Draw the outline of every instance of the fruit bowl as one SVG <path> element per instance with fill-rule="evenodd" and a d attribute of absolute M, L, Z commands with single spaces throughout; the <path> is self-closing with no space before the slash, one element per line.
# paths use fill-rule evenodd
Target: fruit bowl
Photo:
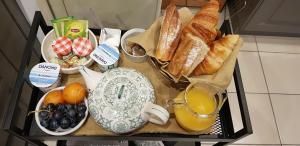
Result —
<path fill-rule="evenodd" d="M 85 115 L 84 118 L 78 123 L 77 124 L 75 127 L 71 128 L 71 127 L 64 129 L 60 127 L 58 128 L 54 131 L 52 131 L 48 129 L 43 126 L 42 126 L 41 122 L 42 120 L 39 115 L 41 109 L 43 104 L 44 98 L 45 100 L 46 95 L 52 91 L 58 90 L 62 90 L 66 87 L 62 86 L 64 87 L 59 87 L 52 90 L 46 93 L 39 101 L 35 109 L 36 113 L 35 111 L 35 119 L 38 126 L 41 130 L 48 134 L 57 136 L 70 134 L 71 133 L 77 130 L 83 125 L 87 118 L 88 114 L 88 102 L 86 98 L 85 98 L 83 103 L 80 104 L 84 104 L 86 108 L 85 113 L 84 111 Z"/>

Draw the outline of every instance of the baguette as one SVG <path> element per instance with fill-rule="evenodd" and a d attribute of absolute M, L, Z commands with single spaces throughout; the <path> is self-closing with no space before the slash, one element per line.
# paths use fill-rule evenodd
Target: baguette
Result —
<path fill-rule="evenodd" d="M 166 11 L 164 14 L 162 21 L 161 27 L 160 34 L 157 46 L 155 53 L 156 59 L 160 60 L 161 61 L 170 61 L 172 58 L 178 45 L 179 40 L 181 31 L 182 29 L 182 25 L 181 21 L 179 17 L 179 14 L 174 4 L 170 4 L 166 9 Z"/>
<path fill-rule="evenodd" d="M 203 41 L 199 38 L 188 33 L 184 40 L 181 41 L 179 46 L 173 58 L 167 68 L 168 72 L 176 77 L 180 77 L 183 75 L 187 76 L 191 74 L 192 72 L 203 59 L 209 50 L 209 48 L 204 41 Z"/>

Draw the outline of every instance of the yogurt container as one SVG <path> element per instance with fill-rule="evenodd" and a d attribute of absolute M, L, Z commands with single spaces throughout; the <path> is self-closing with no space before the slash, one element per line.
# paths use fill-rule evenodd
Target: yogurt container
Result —
<path fill-rule="evenodd" d="M 104 72 L 110 69 L 117 67 L 119 58 L 120 58 L 120 54 L 118 48 L 109 45 L 105 43 L 101 43 L 90 55 L 90 57 L 97 62 L 101 71 Z"/>
<path fill-rule="evenodd" d="M 44 62 L 36 65 L 32 68 L 29 75 L 29 79 L 32 85 L 33 85 L 39 88 L 41 91 L 46 92 L 47 92 L 59 86 L 61 82 L 60 67 L 60 65 L 52 63 L 48 63 Z"/>

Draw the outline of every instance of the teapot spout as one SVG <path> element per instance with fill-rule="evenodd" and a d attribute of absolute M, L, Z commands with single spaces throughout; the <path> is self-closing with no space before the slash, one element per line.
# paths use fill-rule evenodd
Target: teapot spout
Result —
<path fill-rule="evenodd" d="M 83 66 L 79 66 L 79 71 L 83 77 L 85 81 L 86 85 L 89 90 L 89 92 L 93 91 L 96 87 L 99 81 L 102 77 L 102 73 L 98 72 L 92 70 L 87 68 L 88 67 Z"/>

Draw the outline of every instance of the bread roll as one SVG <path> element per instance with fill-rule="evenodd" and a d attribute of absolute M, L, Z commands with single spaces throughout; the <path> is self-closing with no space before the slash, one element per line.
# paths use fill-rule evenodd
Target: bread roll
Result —
<path fill-rule="evenodd" d="M 177 50 L 167 69 L 169 73 L 170 73 L 176 77 L 180 77 L 181 75 L 185 75 L 187 76 L 192 73 L 192 72 L 201 61 L 202 61 L 209 50 L 209 48 L 204 41 L 203 41 L 199 38 L 191 34 L 187 34 L 187 36 L 181 41 Z"/>
<path fill-rule="evenodd" d="M 158 43 L 155 54 L 156 58 L 162 61 L 169 61 L 171 60 L 178 45 L 179 40 L 181 31 L 182 29 L 182 24 L 179 18 L 179 14 L 174 4 L 170 4 L 166 9 L 166 10 L 163 17 L 161 27 L 160 34 L 159 38 Z"/>
<path fill-rule="evenodd" d="M 215 40 L 217 33 L 216 27 L 218 23 L 219 18 L 219 14 L 218 9 L 219 11 L 219 2 L 216 0 L 209 0 L 211 1 L 207 2 L 193 18 L 188 24 L 188 25 L 183 28 L 182 33 L 182 37 L 184 37 L 187 35 L 186 34 L 190 33 L 201 38 L 204 42 L 208 43 L 208 44 Z"/>
<path fill-rule="evenodd" d="M 192 74 L 193 75 L 197 76 L 200 75 L 206 75 L 215 73 L 220 68 L 231 53 L 237 44 L 238 44 L 240 37 L 239 35 L 228 35 L 218 40 L 214 41 L 211 45 L 210 51 L 207 54 L 205 58 L 195 69 Z"/>

